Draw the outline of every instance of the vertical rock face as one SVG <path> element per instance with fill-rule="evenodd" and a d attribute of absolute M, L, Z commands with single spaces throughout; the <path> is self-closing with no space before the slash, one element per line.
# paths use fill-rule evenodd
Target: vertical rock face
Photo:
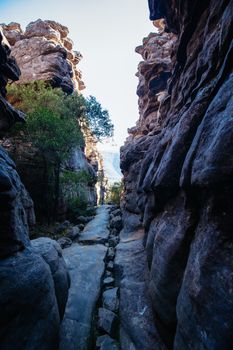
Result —
<path fill-rule="evenodd" d="M 54 87 L 60 87 L 66 92 L 70 93 L 76 90 L 83 90 L 85 86 L 82 80 L 82 76 L 81 72 L 76 66 L 83 57 L 79 52 L 73 50 L 73 42 L 68 36 L 69 32 L 68 28 L 54 21 L 49 20 L 45 21 L 39 20 L 29 23 L 24 33 L 19 23 L 11 23 L 8 25 L 3 24 L 3 30 L 12 47 L 12 56 L 14 56 L 21 70 L 21 76 L 18 82 L 20 84 L 24 84 L 28 82 L 40 80 L 51 82 Z"/>
<path fill-rule="evenodd" d="M 24 187 L 16 170 L 15 165 L 4 149 L 0 148 L 0 310 L 0 348 L 5 350 L 22 349 L 57 349 L 59 326 L 64 312 L 69 284 L 68 275 L 61 251 L 57 244 L 50 240 L 46 242 L 50 250 L 50 260 L 46 254 L 48 250 L 43 242 L 33 249 L 29 239 L 27 219 L 34 220 L 33 204 Z M 23 114 L 15 109 L 5 100 L 6 92 L 5 87 L 8 79 L 15 80 L 19 78 L 20 72 L 15 60 L 10 55 L 10 47 L 0 31 L 0 132 L 4 131 L 17 121 L 22 120 Z"/>
<path fill-rule="evenodd" d="M 22 183 L 21 182 L 16 170 L 15 165 L 4 150 L 5 149 L 0 148 L 0 207 L 1 211 L 0 222 L 1 238 L 0 253 L 0 257 L 3 257 L 18 251 L 29 244 L 29 240 L 27 234 L 27 216 L 30 223 L 34 223 L 34 217 L 33 204 Z M 6 86 L 8 79 L 16 80 L 19 79 L 20 71 L 15 61 L 10 55 L 11 51 L 10 50 L 9 44 L 0 31 L 0 34 L 0 111 L 0 130 L 1 132 L 7 129 L 17 121 L 24 121 L 24 117 L 23 113 L 15 109 L 5 100 L 6 94 Z"/>
<path fill-rule="evenodd" d="M 155 317 L 155 323 L 163 340 L 169 349 L 205 349 L 218 350 L 231 348 L 233 339 L 232 330 L 233 326 L 232 235 L 233 214 L 231 202 L 232 195 L 233 155 L 232 141 L 233 133 L 232 121 L 233 109 L 232 90 L 233 86 L 232 63 L 232 24 L 233 1 L 213 0 L 200 2 L 150 0 L 150 17 L 162 32 L 162 18 L 166 19 L 166 31 L 151 35 L 144 41 L 144 45 L 136 50 L 143 54 L 144 62 L 139 65 L 139 102 L 140 118 L 136 128 L 130 129 L 130 135 L 121 151 L 121 166 L 124 173 L 125 188 L 124 213 L 126 227 L 132 215 L 141 216 L 145 229 L 144 241 L 150 270 L 149 283 L 149 290 Z M 143 69 L 150 57 L 154 62 L 162 56 L 164 51 L 165 57 L 161 61 L 160 73 L 155 72 L 155 68 Z M 158 51 L 164 36 L 166 43 Z M 153 57 L 147 47 L 154 51 Z"/>
<path fill-rule="evenodd" d="M 137 201 L 135 201 L 135 196 L 138 196 L 136 192 L 138 183 L 142 160 L 147 155 L 147 151 L 154 139 L 155 135 L 161 131 L 162 126 L 162 122 L 159 108 L 161 101 L 165 99 L 167 95 L 166 88 L 168 79 L 171 75 L 172 65 L 171 54 L 176 41 L 176 36 L 171 33 L 166 33 L 163 31 L 159 33 L 151 33 L 148 37 L 143 39 L 143 44 L 136 48 L 136 52 L 142 55 L 144 60 L 139 63 L 137 75 L 139 79 L 139 84 L 137 89 L 137 93 L 139 97 L 139 112 L 140 116 L 136 126 L 128 130 L 129 136 L 125 144 L 121 149 L 121 167 L 124 173 L 125 191 L 124 204 L 127 211 L 134 213 L 139 214 L 140 210 Z"/>

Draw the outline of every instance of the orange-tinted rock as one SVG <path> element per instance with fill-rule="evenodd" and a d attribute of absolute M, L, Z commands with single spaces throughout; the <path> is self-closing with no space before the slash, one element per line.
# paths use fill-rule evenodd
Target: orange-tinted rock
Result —
<path fill-rule="evenodd" d="M 12 46 L 12 54 L 17 61 L 22 73 L 18 83 L 23 84 L 31 81 L 42 80 L 51 82 L 53 86 L 61 87 L 64 91 L 70 93 L 75 90 L 79 91 L 84 89 L 85 85 L 82 80 L 82 73 L 76 66 L 82 57 L 80 53 L 73 51 L 73 42 L 68 36 L 68 28 L 54 21 L 43 21 L 39 19 L 29 24 L 24 33 L 19 24 L 13 23 L 3 26 L 4 33 L 9 40 Z"/>

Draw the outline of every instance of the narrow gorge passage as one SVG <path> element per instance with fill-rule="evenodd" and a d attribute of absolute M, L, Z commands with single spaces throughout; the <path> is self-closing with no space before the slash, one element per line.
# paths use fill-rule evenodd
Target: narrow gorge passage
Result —
<path fill-rule="evenodd" d="M 116 230 L 114 235 L 110 234 L 110 213 L 114 207 L 105 205 L 98 208 L 95 218 L 88 223 L 82 232 L 77 242 L 72 244 L 72 246 L 63 250 L 63 254 L 70 276 L 70 286 L 68 299 L 64 316 L 60 332 L 60 342 L 59 349 L 64 350 L 68 349 L 73 350 L 86 350 L 95 348 L 95 343 L 98 330 L 102 336 L 98 340 L 99 344 L 105 343 L 112 347 L 108 349 L 118 349 L 117 342 L 109 336 L 117 336 L 117 307 L 111 307 L 118 304 L 118 299 L 116 291 L 114 287 L 113 270 L 114 248 L 118 241 L 117 235 L 118 231 Z M 105 289 L 105 307 L 98 309 L 97 304 L 101 304 L 101 297 Z M 121 220 L 119 215 L 117 219 Z M 119 210 L 115 213 L 119 213 Z"/>
<path fill-rule="evenodd" d="M 67 0 L 59 5 L 57 0 L 35 3 L 29 1 L 1 0 L 0 12 L 4 22 L 0 24 L 0 350 L 233 350 L 233 117 L 233 68 L 232 64 L 233 0 L 151 0 L 85 1 Z M 137 64 L 137 85 L 133 82 Z M 141 60 L 135 58 L 134 47 Z"/>

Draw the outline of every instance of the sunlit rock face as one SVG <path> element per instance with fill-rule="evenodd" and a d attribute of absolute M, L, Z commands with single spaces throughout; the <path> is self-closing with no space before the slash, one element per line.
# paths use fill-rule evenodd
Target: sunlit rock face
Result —
<path fill-rule="evenodd" d="M 17 61 L 22 73 L 18 83 L 23 84 L 32 81 L 42 80 L 51 82 L 54 87 L 60 87 L 66 92 L 70 93 L 76 90 L 83 90 L 85 86 L 82 80 L 82 76 L 81 71 L 76 67 L 82 58 L 82 55 L 78 52 L 73 50 L 73 42 L 68 36 L 69 32 L 68 28 L 54 21 L 49 20 L 45 21 L 39 20 L 29 23 L 24 32 L 23 32 L 19 23 L 11 23 L 7 25 L 3 24 L 3 31 L 12 46 L 12 55 Z"/>
<path fill-rule="evenodd" d="M 124 174 L 125 189 L 124 204 L 126 209 L 130 212 L 139 214 L 140 212 L 137 201 L 134 198 L 138 196 L 137 191 L 137 184 L 139 180 L 139 176 L 141 167 L 141 161 L 145 158 L 148 149 L 156 134 L 161 130 L 161 118 L 159 108 L 161 101 L 166 98 L 167 94 L 166 88 L 167 86 L 167 81 L 171 75 L 172 65 L 171 53 L 176 42 L 176 36 L 171 33 L 167 33 L 162 30 L 157 33 L 150 33 L 149 36 L 143 39 L 143 45 L 136 47 L 136 52 L 142 56 L 143 60 L 139 63 L 137 75 L 139 79 L 139 82 L 137 90 L 139 110 L 139 119 L 135 127 L 128 130 L 129 136 L 121 150 L 121 167 Z"/>
<path fill-rule="evenodd" d="M 125 189 L 124 205 L 126 226 L 134 213 L 141 217 L 145 231 L 144 241 L 150 270 L 150 275 L 148 281 L 156 325 L 164 342 L 169 349 L 202 349 L 213 350 L 230 349 L 232 345 L 233 312 L 232 291 L 233 286 L 232 241 L 233 209 L 231 202 L 233 190 L 232 179 L 233 172 L 232 163 L 233 152 L 232 141 L 233 134 L 232 119 L 233 110 L 232 91 L 233 86 L 232 65 L 232 21 L 233 1 L 213 0 L 200 2 L 171 0 L 161 1 L 150 0 L 150 16 L 161 32 L 161 22 L 157 22 L 161 17 L 166 20 L 166 33 L 151 35 L 151 48 L 155 50 L 155 61 L 158 57 L 156 53 L 162 34 L 173 39 L 177 34 L 177 42 L 170 45 L 168 38 L 167 44 L 171 49 L 165 64 L 162 64 L 160 76 L 171 73 L 166 85 L 164 80 L 152 84 L 151 98 L 144 96 L 145 88 L 155 77 L 153 70 L 141 77 L 142 68 L 151 55 L 146 48 L 139 48 L 140 53 L 144 54 L 144 62 L 139 65 L 139 101 L 140 117 L 136 127 L 130 130 L 130 135 L 121 151 L 121 166 L 124 173 Z"/>

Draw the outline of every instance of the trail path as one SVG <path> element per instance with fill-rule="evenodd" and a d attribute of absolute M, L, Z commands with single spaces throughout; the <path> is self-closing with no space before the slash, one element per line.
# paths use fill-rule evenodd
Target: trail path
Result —
<path fill-rule="evenodd" d="M 109 222 L 109 210 L 108 206 L 103 206 L 97 209 L 97 214 L 93 220 L 86 226 L 79 239 L 79 243 L 75 243 L 70 247 L 63 250 L 63 254 L 70 273 L 71 283 L 68 300 L 64 317 L 61 327 L 60 336 L 60 343 L 59 350 L 86 350 L 93 346 L 93 320 L 98 299 L 100 295 L 103 275 L 105 270 L 105 266 L 104 259 L 108 249 L 104 244 L 108 239 L 109 231 L 107 227 Z"/>

